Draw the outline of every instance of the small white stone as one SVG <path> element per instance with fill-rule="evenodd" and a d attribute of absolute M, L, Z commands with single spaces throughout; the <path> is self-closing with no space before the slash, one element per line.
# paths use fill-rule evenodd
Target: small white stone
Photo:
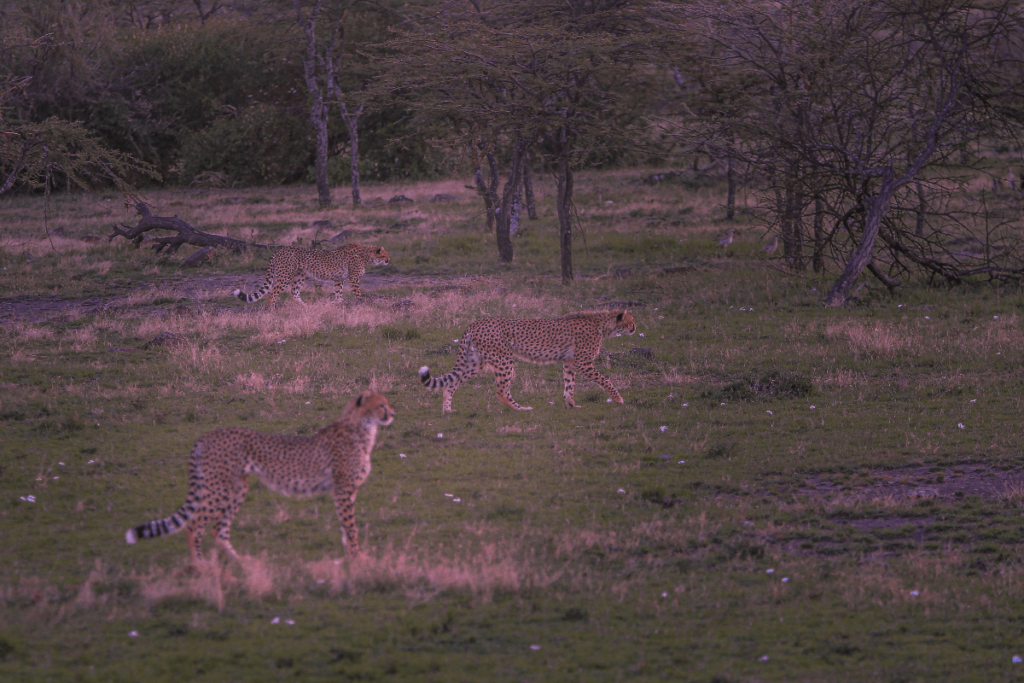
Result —
<path fill-rule="evenodd" d="M 812 410 L 816 409 L 816 406 L 812 405 L 810 407 L 811 411 Z"/>
<path fill-rule="evenodd" d="M 66 463 L 62 462 L 57 463 L 61 466 L 65 466 L 65 464 Z"/>
<path fill-rule="evenodd" d="M 454 497 L 453 502 L 457 503 L 461 502 L 461 498 L 455 498 Z"/>
<path fill-rule="evenodd" d="M 685 460 L 682 460 L 678 461 L 678 464 L 685 464 L 686 461 Z"/>
<path fill-rule="evenodd" d="M 661 595 L 662 598 L 666 598 L 668 597 L 668 593 L 667 592 L 663 592 Z"/>
<path fill-rule="evenodd" d="M 294 620 L 290 620 L 290 619 L 285 622 L 288 625 L 293 625 L 295 624 Z"/>
<path fill-rule="evenodd" d="M 768 569 L 766 571 L 767 574 L 771 574 L 774 573 L 774 569 L 772 568 Z"/>
<path fill-rule="evenodd" d="M 969 403 L 975 403 L 977 399 L 973 399 L 969 401 L 971 402 Z"/>
<path fill-rule="evenodd" d="M 663 432 L 667 431 L 668 427 L 666 426 L 662 426 L 659 428 L 661 432 Z"/>
<path fill-rule="evenodd" d="M 773 415 L 773 412 L 770 410 L 768 410 L 766 411 L 768 415 Z"/>
<path fill-rule="evenodd" d="M 447 493 L 443 494 L 447 497 L 454 497 L 454 494 Z"/>
<path fill-rule="evenodd" d="M 688 405 L 689 404 L 685 403 L 684 402 L 683 407 L 688 407 Z"/>
<path fill-rule="evenodd" d="M 306 405 L 310 405 L 311 403 L 310 401 L 306 401 L 305 404 Z"/>
<path fill-rule="evenodd" d="M 765 655 L 761 657 L 760 656 L 759 661 L 764 662 L 770 661 L 769 660 L 769 656 L 767 655 Z"/>
<path fill-rule="evenodd" d="M 1012 658 L 1012 662 L 1016 664 L 1022 663 L 1022 658 L 1018 655 L 1014 655 Z"/>
<path fill-rule="evenodd" d="M 911 592 L 910 590 L 910 595 L 915 597 L 919 596 L 919 591 L 917 590 L 912 590 Z"/>
<path fill-rule="evenodd" d="M 279 617 L 275 617 L 271 620 L 271 624 L 277 625 L 276 624 L 280 623 L 280 619 Z"/>
<path fill-rule="evenodd" d="M 958 425 L 957 425 L 959 429 L 965 429 L 965 425 L 962 423 L 958 423 Z"/>
<path fill-rule="evenodd" d="M 782 583 L 786 583 L 790 580 L 789 579 L 788 577 L 784 577 L 781 581 Z"/>
<path fill-rule="evenodd" d="M 138 637 L 139 635 L 137 631 L 133 630 L 134 631 L 130 631 L 128 634 L 129 637 Z"/>
<path fill-rule="evenodd" d="M 645 334 L 644 333 L 640 333 L 639 336 L 643 338 L 644 336 L 645 338 Z"/>
<path fill-rule="evenodd" d="M 399 456 L 401 458 L 405 458 L 407 457 L 406 454 L 402 453 L 400 453 Z"/>
<path fill-rule="evenodd" d="M 443 438 L 443 433 L 438 433 L 437 436 L 438 439 Z"/>
<path fill-rule="evenodd" d="M 925 316 L 926 321 L 927 320 L 930 320 L 930 317 L 929 316 Z"/>
<path fill-rule="evenodd" d="M 624 494 L 626 493 L 624 489 L 620 488 L 621 489 L 618 489 L 617 493 Z"/>
<path fill-rule="evenodd" d="M 541 646 L 536 644 L 534 644 L 529 646 L 532 651 L 539 651 L 541 648 Z M 607 202 L 610 203 L 612 202 Z"/>

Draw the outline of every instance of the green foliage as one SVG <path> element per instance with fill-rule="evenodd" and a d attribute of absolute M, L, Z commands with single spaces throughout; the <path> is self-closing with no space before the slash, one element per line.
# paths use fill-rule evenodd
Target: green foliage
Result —
<path fill-rule="evenodd" d="M 181 153 L 181 181 L 191 182 L 203 173 L 218 172 L 235 182 L 245 185 L 256 185 L 287 182 L 302 177 L 308 165 L 311 152 L 307 127 L 299 120 L 267 105 L 256 105 L 244 109 L 236 115 L 225 115 L 184 138 Z"/>
<path fill-rule="evenodd" d="M 92 189 L 104 184 L 110 184 L 126 192 L 132 189 L 127 179 L 132 176 L 160 179 L 159 175 L 151 166 L 128 155 L 107 149 L 80 123 L 50 118 L 40 123 L 22 123 L 8 120 L 5 124 L 6 130 L 0 143 L 0 195 L 20 186 L 49 193 L 54 187 Z"/>

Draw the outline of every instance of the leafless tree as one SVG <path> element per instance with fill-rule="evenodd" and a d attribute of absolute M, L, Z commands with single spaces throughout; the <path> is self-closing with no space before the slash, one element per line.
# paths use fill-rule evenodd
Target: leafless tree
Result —
<path fill-rule="evenodd" d="M 970 274 L 1020 274 L 1019 255 L 1009 248 L 989 249 L 983 262 L 965 262 L 954 247 L 951 232 L 987 231 L 989 239 L 997 235 L 967 185 L 981 152 L 994 141 L 1019 137 L 1024 90 L 1021 66 L 1024 45 L 1019 2 L 965 0 L 832 0 L 800 4 L 757 2 L 739 4 L 707 0 L 688 6 L 662 6 L 688 44 L 701 44 L 698 60 L 715 66 L 718 89 L 732 95 L 713 115 L 691 117 L 682 137 L 691 136 L 713 154 L 745 161 L 759 174 L 770 211 L 766 217 L 781 238 L 785 262 L 795 269 L 805 268 L 804 246 L 814 249 L 811 261 L 817 271 L 830 262 L 842 267 L 826 298 L 830 306 L 844 303 L 865 268 L 892 289 L 903 275 L 922 272 L 954 282 Z M 813 214 L 813 232 L 804 228 L 807 213 Z"/>

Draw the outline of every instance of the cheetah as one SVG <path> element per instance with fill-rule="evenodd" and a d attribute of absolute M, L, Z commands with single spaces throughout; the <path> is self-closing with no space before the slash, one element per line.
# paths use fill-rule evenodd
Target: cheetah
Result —
<path fill-rule="evenodd" d="M 341 524 L 343 545 L 354 558 L 360 552 L 354 512 L 357 489 L 370 476 L 371 454 L 379 426 L 392 424 L 395 414 L 384 395 L 365 390 L 345 406 L 339 419 L 311 436 L 265 434 L 240 428 L 220 428 L 201 437 L 194 446 L 189 460 L 189 485 L 186 503 L 169 518 L 155 520 L 129 529 L 126 534 L 127 543 L 185 530 L 193 562 L 202 563 L 201 539 L 208 524 L 214 523 L 217 544 L 235 559 L 240 559 L 230 542 L 230 526 L 249 488 L 249 473 L 255 474 L 269 489 L 287 496 L 304 497 L 330 492 Z"/>
<path fill-rule="evenodd" d="M 233 290 L 234 296 L 249 303 L 258 301 L 268 295 L 271 308 L 275 307 L 277 298 L 291 285 L 293 298 L 301 304 L 300 288 L 304 279 L 308 277 L 320 283 L 333 281 L 335 289 L 334 294 L 335 300 L 341 300 L 344 279 L 347 279 L 354 296 L 362 297 L 358 279 L 365 273 L 367 263 L 386 266 L 390 261 L 387 251 L 381 247 L 358 245 L 352 244 L 333 250 L 308 249 L 291 246 L 281 247 L 272 256 L 263 285 L 255 292 L 247 294 L 238 289 Z"/>
<path fill-rule="evenodd" d="M 462 383 L 482 370 L 494 371 L 498 399 L 515 410 L 533 410 L 517 403 L 510 395 L 510 385 L 514 375 L 513 359 L 518 359 L 541 364 L 563 361 L 564 396 L 566 407 L 578 407 L 574 401 L 575 375 L 580 374 L 604 388 L 615 403 L 623 404 L 623 399 L 609 380 L 595 369 L 593 363 L 600 352 L 602 339 L 609 336 L 636 332 L 634 317 L 625 310 L 617 311 L 597 311 L 573 313 L 556 319 L 529 320 L 498 318 L 488 318 L 473 322 L 463 334 L 454 370 L 440 377 L 432 378 L 426 365 L 419 369 L 420 381 L 429 389 L 443 388 L 443 412 L 451 412 L 452 395 Z"/>

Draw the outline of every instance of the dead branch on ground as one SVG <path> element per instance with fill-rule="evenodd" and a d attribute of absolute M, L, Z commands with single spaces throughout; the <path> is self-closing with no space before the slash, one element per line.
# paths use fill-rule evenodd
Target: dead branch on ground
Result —
<path fill-rule="evenodd" d="M 137 248 L 142 243 L 144 233 L 156 229 L 175 231 L 178 235 L 154 238 L 153 250 L 158 254 L 166 248 L 168 254 L 174 254 L 184 243 L 199 247 L 223 247 L 237 253 L 253 248 L 268 249 L 268 245 L 247 242 L 233 238 L 206 233 L 198 230 L 177 216 L 167 217 L 154 216 L 148 206 L 137 198 L 126 194 L 124 206 L 135 209 L 141 218 L 135 228 L 121 222 L 121 226 L 113 225 L 114 232 L 107 237 L 111 242 L 117 235 L 134 242 Z"/>

